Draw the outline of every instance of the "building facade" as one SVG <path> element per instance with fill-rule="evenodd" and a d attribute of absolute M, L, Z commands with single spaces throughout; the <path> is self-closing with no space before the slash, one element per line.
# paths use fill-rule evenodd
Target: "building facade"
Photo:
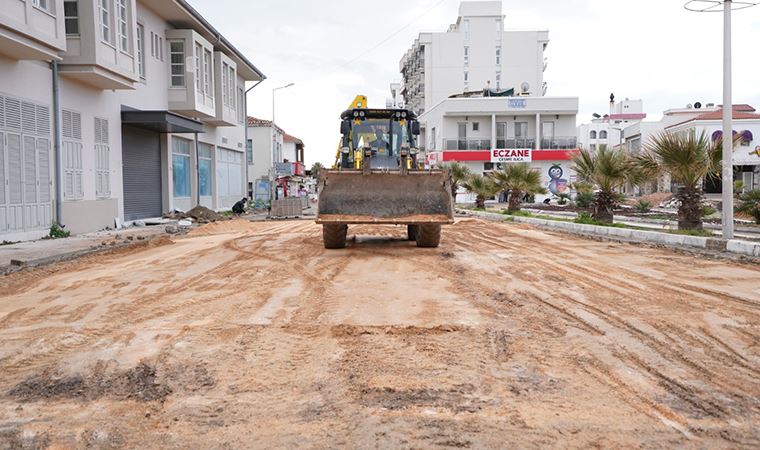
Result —
<path fill-rule="evenodd" d="M 403 80 L 402 93 L 406 107 L 420 114 L 451 95 L 465 92 L 478 91 L 488 88 L 498 91 L 513 89 L 518 93 L 534 96 L 544 96 L 547 89 L 543 76 L 547 63 L 544 53 L 549 42 L 548 31 L 512 31 L 504 29 L 504 18 L 501 1 L 470 1 L 460 3 L 458 20 L 445 32 L 421 33 L 400 61 L 400 70 Z"/>
<path fill-rule="evenodd" d="M 0 173 L 7 188 L 0 190 L 0 235 L 9 240 L 40 237 L 55 219 L 75 234 L 113 226 L 117 223 L 161 216 L 163 212 L 173 209 L 187 210 L 199 203 L 214 209 L 226 209 L 243 196 L 245 184 L 244 89 L 246 81 L 261 81 L 265 76 L 184 0 L 141 1 L 131 0 L 67 1 L 60 0 L 2 0 L 0 11 L 0 139 Z"/>
<path fill-rule="evenodd" d="M 251 150 L 249 154 L 248 189 L 251 198 L 260 203 L 268 203 L 272 197 L 279 198 L 296 194 L 305 174 L 304 158 L 305 146 L 302 140 L 287 133 L 271 121 L 248 116 L 248 145 Z"/>
<path fill-rule="evenodd" d="M 646 119 L 642 100 L 632 100 L 626 99 L 616 103 L 611 95 L 609 114 L 601 115 L 595 114 L 591 122 L 579 125 L 577 132 L 579 146 L 593 151 L 602 146 L 612 149 L 621 146 L 624 142 L 624 130 Z"/>
<path fill-rule="evenodd" d="M 444 100 L 425 112 L 419 119 L 424 132 L 419 139 L 426 144 L 426 165 L 430 167 L 440 163 L 455 161 L 465 163 L 473 173 L 485 173 L 500 167 L 492 161 L 492 149 L 532 149 L 531 166 L 542 174 L 543 183 L 549 190 L 549 197 L 563 193 L 569 193 L 570 185 L 576 180 L 570 162 L 578 141 L 575 136 L 578 97 L 482 97 L 452 98 Z M 540 202 L 545 196 L 537 196 Z"/>

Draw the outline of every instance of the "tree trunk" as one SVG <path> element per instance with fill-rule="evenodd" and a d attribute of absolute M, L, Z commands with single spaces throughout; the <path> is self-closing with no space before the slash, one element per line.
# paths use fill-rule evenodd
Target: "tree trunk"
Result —
<path fill-rule="evenodd" d="M 477 195 L 476 198 L 476 208 L 481 209 L 485 209 L 485 197 L 481 195 Z"/>
<path fill-rule="evenodd" d="M 680 205 L 678 211 L 678 226 L 679 230 L 700 230 L 703 228 L 702 219 L 702 204 L 701 206 L 702 193 L 698 190 L 680 188 L 676 196 L 680 201 Z"/>
<path fill-rule="evenodd" d="M 522 192 L 520 190 L 514 189 L 509 191 L 508 207 L 508 211 L 519 211 L 520 209 Z"/>
<path fill-rule="evenodd" d="M 600 222 L 613 223 L 614 196 L 613 192 L 600 191 L 595 196 L 592 215 L 593 219 Z"/>

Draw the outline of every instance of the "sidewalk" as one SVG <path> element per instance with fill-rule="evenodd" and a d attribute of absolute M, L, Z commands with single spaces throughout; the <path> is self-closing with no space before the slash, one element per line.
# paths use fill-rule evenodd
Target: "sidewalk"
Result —
<path fill-rule="evenodd" d="M 157 226 L 133 227 L 121 230 L 103 231 L 88 233 L 60 239 L 44 239 L 33 241 L 29 241 L 0 246 L 0 273 L 8 272 L 13 260 L 15 265 L 26 265 L 33 266 L 57 260 L 64 260 L 83 255 L 101 248 L 108 248 L 118 245 L 124 246 L 132 242 L 141 241 L 154 236 L 166 233 L 166 224 Z"/>

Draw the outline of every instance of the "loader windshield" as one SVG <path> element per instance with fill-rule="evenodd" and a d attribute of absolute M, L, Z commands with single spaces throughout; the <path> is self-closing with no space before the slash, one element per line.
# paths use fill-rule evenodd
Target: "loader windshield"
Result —
<path fill-rule="evenodd" d="M 403 126 L 397 121 L 392 121 L 389 119 L 367 119 L 358 124 L 353 124 L 352 135 L 352 141 L 354 149 L 369 147 L 376 150 L 378 155 L 387 156 L 397 156 L 401 147 L 404 143 L 409 144 L 408 122 L 404 122 Z"/>

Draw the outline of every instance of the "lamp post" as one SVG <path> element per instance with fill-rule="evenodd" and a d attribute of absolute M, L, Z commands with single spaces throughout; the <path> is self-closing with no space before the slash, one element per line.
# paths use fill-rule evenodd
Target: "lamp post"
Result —
<path fill-rule="evenodd" d="M 760 2 L 754 1 L 724 0 L 690 0 L 683 6 L 688 10 L 696 12 L 723 12 L 724 18 L 723 63 L 723 118 L 722 190 L 722 236 L 726 239 L 732 239 L 734 234 L 733 209 L 733 162 L 732 157 L 733 151 L 732 115 L 733 111 L 732 98 L 732 79 L 731 16 L 732 10 L 745 9 L 756 5 Z"/>
<path fill-rule="evenodd" d="M 276 190 L 275 183 L 277 176 L 275 169 L 274 162 L 275 164 L 274 158 L 276 149 L 276 145 L 277 141 L 276 139 L 277 133 L 275 121 L 275 92 L 282 89 L 288 88 L 296 84 L 292 82 L 290 83 L 273 89 L 272 92 L 272 154 L 273 158 L 271 172 L 272 170 L 271 183 L 271 193 L 270 202 L 275 199 Z"/>

